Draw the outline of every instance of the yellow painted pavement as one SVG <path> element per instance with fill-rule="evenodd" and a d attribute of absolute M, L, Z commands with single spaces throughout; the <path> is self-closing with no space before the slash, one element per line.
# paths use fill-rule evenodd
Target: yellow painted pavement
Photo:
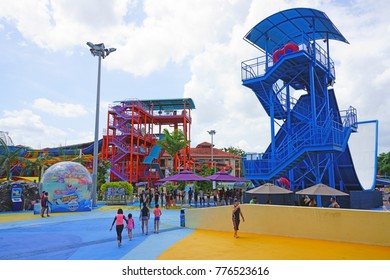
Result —
<path fill-rule="evenodd" d="M 284 237 L 243 233 L 237 239 L 233 237 L 233 232 L 222 232 L 207 230 L 195 230 L 192 234 L 176 243 L 161 254 L 158 258 L 160 260 L 390 260 L 390 247 L 384 246 L 376 246 L 339 242 Z"/>
<path fill-rule="evenodd" d="M 225 232 L 209 230 L 195 230 L 193 233 L 176 243 L 161 254 L 157 259 L 162 260 L 390 260 L 390 246 L 377 246 L 349 243 L 286 237 L 245 233 L 240 233 L 240 238 L 233 238 L 233 232 Z M 24 213 L 5 213 L 0 215 L 0 223 L 5 222 L 35 219 L 42 219 L 39 215 L 35 215 L 30 212 Z M 106 206 L 99 209 L 99 211 L 111 211 L 120 207 L 116 206 Z M 52 216 L 67 215 L 75 213 L 53 213 Z M 123 206 L 123 210 L 138 209 L 137 207 Z"/>

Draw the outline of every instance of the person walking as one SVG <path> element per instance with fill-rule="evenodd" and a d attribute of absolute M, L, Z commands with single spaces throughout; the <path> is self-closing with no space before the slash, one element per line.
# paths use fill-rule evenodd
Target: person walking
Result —
<path fill-rule="evenodd" d="M 116 224 L 116 230 L 118 246 L 119 247 L 121 246 L 122 238 L 122 234 L 124 227 L 124 222 L 125 220 L 128 224 L 128 221 L 123 213 L 123 209 L 119 208 L 110 228 L 110 232 L 112 229 L 114 224 Z"/>
<path fill-rule="evenodd" d="M 153 210 L 154 216 L 154 233 L 159 233 L 159 228 L 160 218 L 162 214 L 162 211 L 160 209 L 158 203 L 155 207 L 154 212 Z"/>
<path fill-rule="evenodd" d="M 144 203 L 142 208 L 140 212 L 140 219 L 142 223 L 142 234 L 144 234 L 144 229 L 146 229 L 146 235 L 148 235 L 148 222 L 150 218 L 150 213 L 149 209 L 146 204 L 147 203 Z"/>
<path fill-rule="evenodd" d="M 240 218 L 241 217 L 244 223 L 245 221 L 243 214 L 241 210 L 239 201 L 237 199 L 234 204 L 232 213 L 232 217 L 234 232 L 234 237 L 237 238 L 238 238 L 238 236 L 237 231 L 239 230 Z"/>
<path fill-rule="evenodd" d="M 45 217 L 44 216 L 46 210 L 46 213 L 47 217 L 50 217 L 49 212 L 49 204 L 52 205 L 52 204 L 49 200 L 48 196 L 48 192 L 44 192 L 43 197 L 43 199 L 41 203 L 42 208 L 41 211 L 41 217 Z"/>
<path fill-rule="evenodd" d="M 128 215 L 127 222 L 127 226 L 126 226 L 128 233 L 128 237 L 131 242 L 132 239 L 132 231 L 135 227 L 134 218 L 133 220 L 132 215 L 130 212 Z"/>

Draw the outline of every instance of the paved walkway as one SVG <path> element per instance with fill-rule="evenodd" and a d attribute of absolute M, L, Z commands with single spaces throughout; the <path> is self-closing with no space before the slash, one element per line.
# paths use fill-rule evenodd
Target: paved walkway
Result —
<path fill-rule="evenodd" d="M 142 235 L 139 220 L 139 207 L 122 206 L 126 215 L 131 212 L 135 218 L 135 226 L 133 241 L 128 241 L 126 232 L 123 233 L 123 245 L 118 249 L 115 230 L 109 231 L 112 222 L 117 210 L 117 206 L 103 206 L 90 212 L 72 213 L 54 213 L 48 218 L 43 218 L 30 212 L 10 213 L 0 213 L 0 260 L 157 260 L 169 260 L 173 259 L 182 260 L 233 260 L 258 259 L 283 260 L 390 260 L 390 247 L 364 245 L 345 243 L 251 234 L 242 233 L 238 239 L 233 238 L 231 233 L 188 229 L 180 227 L 180 210 L 163 210 L 159 234 L 153 234 L 153 220 L 149 222 L 149 235 Z"/>

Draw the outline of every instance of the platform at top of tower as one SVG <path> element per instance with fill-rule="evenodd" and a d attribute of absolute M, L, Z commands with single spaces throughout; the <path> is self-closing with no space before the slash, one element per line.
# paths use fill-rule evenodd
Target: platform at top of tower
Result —
<path fill-rule="evenodd" d="M 301 43 L 302 34 L 304 34 L 315 40 L 325 40 L 330 39 L 337 40 L 342 42 L 349 43 L 324 12 L 309 8 L 293 8 L 276 13 L 268 17 L 260 22 L 255 26 L 245 35 L 244 39 L 259 48 L 265 51 L 273 51 L 282 41 L 294 43 L 298 45 Z"/>
<path fill-rule="evenodd" d="M 149 99 L 147 100 L 129 99 L 121 101 L 115 101 L 115 103 L 125 103 L 140 102 L 146 107 L 153 110 L 169 111 L 172 110 L 194 109 L 195 109 L 195 105 L 192 99 L 190 98 L 178 98 L 174 99 Z"/>

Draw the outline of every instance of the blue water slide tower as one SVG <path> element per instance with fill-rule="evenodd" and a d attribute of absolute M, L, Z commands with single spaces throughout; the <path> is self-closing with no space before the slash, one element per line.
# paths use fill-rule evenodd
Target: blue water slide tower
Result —
<path fill-rule="evenodd" d="M 295 8 L 276 13 L 263 20 L 255 26 L 245 35 L 244 39 L 262 52 L 263 56 L 241 62 L 242 84 L 253 91 L 270 118 L 271 143 L 263 153 L 248 154 L 243 158 L 246 178 L 259 185 L 265 182 L 274 182 L 283 177 L 288 178 L 292 190 L 302 189 L 320 183 L 345 191 L 363 190 L 355 169 L 348 143 L 351 137 L 361 127 L 358 122 L 356 109 L 351 106 L 347 110 L 339 111 L 333 86 L 336 78 L 334 63 L 330 56 L 330 39 L 350 44 L 324 12 L 308 8 Z"/>

